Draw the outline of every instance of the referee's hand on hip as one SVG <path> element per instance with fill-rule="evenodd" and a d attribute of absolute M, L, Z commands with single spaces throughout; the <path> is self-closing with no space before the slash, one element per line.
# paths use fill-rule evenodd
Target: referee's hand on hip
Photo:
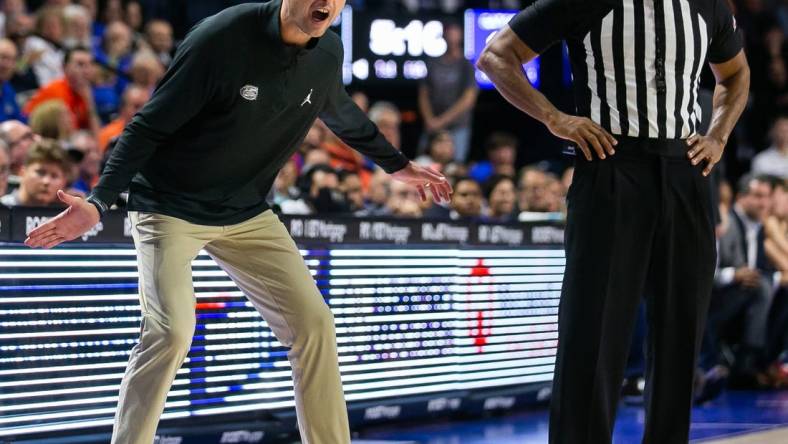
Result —
<path fill-rule="evenodd" d="M 581 117 L 573 116 L 563 113 L 558 113 L 555 118 L 550 120 L 547 124 L 548 129 L 556 136 L 576 143 L 588 161 L 593 160 L 592 149 L 599 159 L 604 159 L 609 155 L 611 156 L 615 154 L 615 147 L 618 143 L 612 135 L 599 125 L 586 117 Z"/>
<path fill-rule="evenodd" d="M 689 148 L 687 155 L 693 165 L 697 165 L 705 159 L 706 165 L 703 171 L 703 176 L 708 176 L 714 167 L 721 159 L 725 146 L 724 142 L 716 138 L 709 136 L 703 136 L 694 134 L 687 139 L 687 144 Z"/>

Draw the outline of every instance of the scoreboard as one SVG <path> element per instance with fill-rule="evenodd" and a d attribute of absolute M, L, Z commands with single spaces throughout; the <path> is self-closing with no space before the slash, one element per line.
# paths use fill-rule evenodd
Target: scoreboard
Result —
<path fill-rule="evenodd" d="M 430 412 L 463 410 L 469 393 L 545 386 L 551 382 L 557 342 L 557 313 L 564 263 L 560 226 L 472 226 L 448 223 L 293 218 L 285 220 L 320 290 L 335 317 L 341 372 L 346 396 L 354 424 L 398 417 L 401 412 L 391 406 L 409 399 L 425 399 Z M 55 433 L 78 435 L 86 430 L 108 430 L 112 423 L 120 384 L 131 347 L 137 342 L 140 320 L 135 252 L 129 243 L 102 243 L 100 237 L 52 250 L 30 250 L 12 241 L 0 245 L 0 441 Z M 294 401 L 290 369 L 285 350 L 256 311 L 213 260 L 203 251 L 193 263 L 197 324 L 191 349 L 170 390 L 160 428 L 203 423 L 208 418 L 254 419 L 264 414 L 292 416 Z M 10 224 L 27 230 L 46 218 L 19 213 Z"/>

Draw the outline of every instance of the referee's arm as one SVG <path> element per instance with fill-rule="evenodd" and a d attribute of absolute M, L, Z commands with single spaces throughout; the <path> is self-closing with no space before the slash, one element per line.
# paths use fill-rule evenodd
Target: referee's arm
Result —
<path fill-rule="evenodd" d="M 750 82 L 750 71 L 743 49 L 743 37 L 730 10 L 724 0 L 717 0 L 714 4 L 711 27 L 711 40 L 708 51 L 708 60 L 716 79 L 716 85 L 714 93 L 711 123 L 707 135 L 692 135 L 688 140 L 688 158 L 695 165 L 705 161 L 703 175 L 709 175 L 715 164 L 720 161 L 729 136 L 744 109 L 748 98 Z"/>
<path fill-rule="evenodd" d="M 729 136 L 745 107 L 748 99 L 750 82 L 750 71 L 743 49 L 736 56 L 729 60 L 721 63 L 709 63 L 716 80 L 716 86 L 714 91 L 712 117 L 710 126 L 706 135 L 693 135 L 686 141 L 691 148 L 687 154 L 691 162 L 696 165 L 705 160 L 706 165 L 702 174 L 709 175 L 715 164 L 720 161 Z"/>
<path fill-rule="evenodd" d="M 532 86 L 523 72 L 522 65 L 534 59 L 538 54 L 515 33 L 508 25 L 496 34 L 484 50 L 477 63 L 477 67 L 488 76 L 505 99 L 522 111 L 543 123 L 555 136 L 575 142 L 588 160 L 592 160 L 592 149 L 601 160 L 615 153 L 614 147 L 618 142 L 606 130 L 588 118 L 567 115 L 559 110 L 542 94 Z"/>

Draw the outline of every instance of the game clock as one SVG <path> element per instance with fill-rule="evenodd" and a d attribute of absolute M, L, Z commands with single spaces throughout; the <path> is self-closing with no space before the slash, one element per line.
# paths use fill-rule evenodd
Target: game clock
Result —
<path fill-rule="evenodd" d="M 449 48 L 444 36 L 445 23 L 456 18 L 450 16 L 428 15 L 386 15 L 354 10 L 348 5 L 332 27 L 342 38 L 345 54 L 343 64 L 343 80 L 345 84 L 394 85 L 404 85 L 413 84 L 426 77 L 428 61 L 444 56 Z M 470 62 L 475 63 L 479 55 L 491 38 L 516 15 L 517 10 L 486 10 L 468 9 L 464 15 L 464 55 Z M 539 58 L 524 66 L 525 73 L 533 85 L 539 87 Z M 477 83 L 483 88 L 493 88 L 492 84 L 485 74 L 476 70 Z"/>

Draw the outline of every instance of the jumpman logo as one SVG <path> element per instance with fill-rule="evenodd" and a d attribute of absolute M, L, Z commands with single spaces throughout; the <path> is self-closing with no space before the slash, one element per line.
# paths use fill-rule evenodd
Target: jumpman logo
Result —
<path fill-rule="evenodd" d="M 311 97 L 313 93 L 313 88 L 312 90 L 311 88 L 309 93 L 300 106 L 302 107 L 307 104 L 312 104 L 311 99 Z"/>

